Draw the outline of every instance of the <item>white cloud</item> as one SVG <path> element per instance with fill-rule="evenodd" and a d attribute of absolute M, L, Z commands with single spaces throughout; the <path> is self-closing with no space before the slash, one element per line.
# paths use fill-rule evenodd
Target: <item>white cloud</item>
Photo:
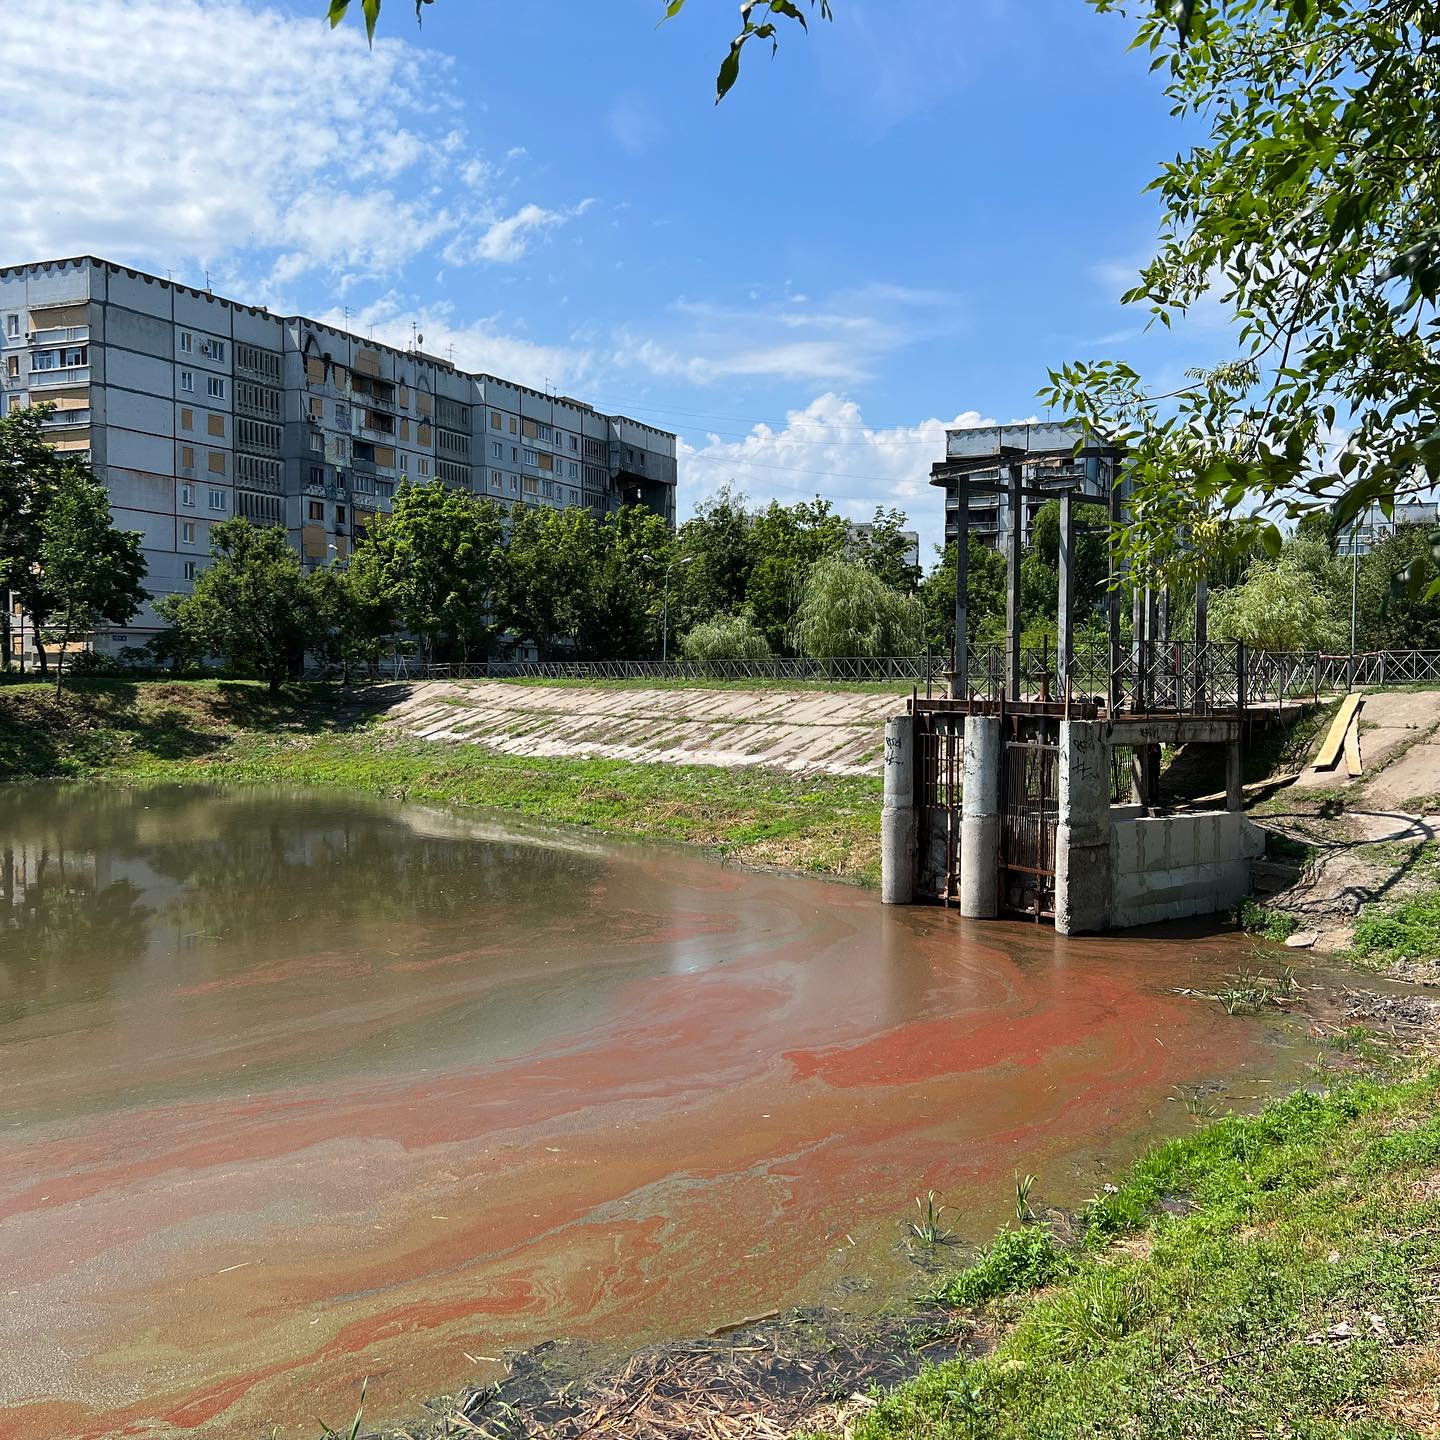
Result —
<path fill-rule="evenodd" d="M 411 305 L 394 292 L 355 311 L 333 309 L 314 318 L 404 350 L 410 346 L 416 331 L 424 338 L 420 348 L 429 355 L 452 360 L 463 371 L 496 375 L 538 389 L 573 392 L 592 374 L 593 356 L 585 348 L 545 345 L 499 332 L 489 318 L 470 322 L 457 321 L 452 307 L 446 304 Z"/>
<path fill-rule="evenodd" d="M 358 26 L 331 32 L 314 5 L 304 17 L 238 0 L 3 0 L 4 83 L 0 87 L 0 185 L 8 261 L 90 252 L 184 273 L 212 266 L 230 284 L 269 272 L 270 286 L 284 285 L 316 267 L 347 276 L 387 276 L 429 248 L 443 244 L 472 259 L 513 258 L 502 242 L 504 198 L 493 191 L 498 179 L 459 124 L 448 59 L 397 39 L 380 39 L 370 51 Z"/>
<path fill-rule="evenodd" d="M 523 258 L 536 235 L 563 225 L 569 220 L 584 213 L 593 202 L 588 198 L 568 211 L 547 210 L 534 203 L 525 204 L 513 214 L 490 224 L 470 250 L 475 256 L 497 263 L 513 263 Z M 447 250 L 447 258 L 455 264 L 468 248 L 458 242 Z"/>
<path fill-rule="evenodd" d="M 879 428 L 866 425 L 858 403 L 827 391 L 803 409 L 788 412 L 783 424 L 757 423 L 738 440 L 711 433 L 699 447 L 682 441 L 679 452 L 681 495 L 691 508 L 731 481 L 754 501 L 777 499 L 788 502 L 821 494 L 849 520 L 869 520 L 877 506 L 899 506 L 922 536 L 922 560 L 928 566 L 943 535 L 942 493 L 928 485 L 930 465 L 944 458 L 946 429 L 996 423 L 971 410 L 947 420 L 931 418 L 913 425 Z"/>
<path fill-rule="evenodd" d="M 961 325 L 961 301 L 954 295 L 878 283 L 832 297 L 818 305 L 802 294 L 787 293 L 769 300 L 752 291 L 750 305 L 740 306 L 682 299 L 671 304 L 666 336 L 619 334 L 613 362 L 620 367 L 637 365 L 660 377 L 708 385 L 738 380 L 768 378 L 830 386 L 850 386 L 871 378 L 882 359 L 922 337 L 954 333 Z"/>

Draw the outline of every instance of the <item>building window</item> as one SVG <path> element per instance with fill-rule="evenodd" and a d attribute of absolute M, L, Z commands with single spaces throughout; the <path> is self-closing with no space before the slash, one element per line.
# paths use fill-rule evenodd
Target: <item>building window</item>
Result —
<path fill-rule="evenodd" d="M 323 466 L 309 466 L 309 484 L 319 486 L 323 485 L 325 480 L 325 472 Z"/>
<path fill-rule="evenodd" d="M 499 442 L 492 442 L 492 459 L 503 459 L 503 445 Z"/>
<path fill-rule="evenodd" d="M 226 457 L 225 452 L 217 451 L 210 451 L 208 458 L 208 471 L 213 474 L 226 474 Z"/>
<path fill-rule="evenodd" d="M 194 522 L 184 522 L 182 525 L 182 543 L 191 544 L 195 543 L 195 526 Z"/>
<path fill-rule="evenodd" d="M 428 457 L 423 456 L 419 458 L 418 465 L 419 468 L 418 473 L 422 476 L 430 476 L 430 462 Z"/>
<path fill-rule="evenodd" d="M 194 448 L 190 446 L 183 446 L 181 449 L 181 462 L 182 468 L 189 470 L 194 468 L 195 462 L 195 455 Z"/>
<path fill-rule="evenodd" d="M 181 502 L 182 506 L 193 507 L 195 502 L 194 499 L 193 486 L 187 483 L 181 485 Z"/>
<path fill-rule="evenodd" d="M 208 376 L 207 381 L 207 392 L 210 398 L 217 399 L 224 399 L 226 394 L 226 386 L 225 381 L 222 377 Z"/>
<path fill-rule="evenodd" d="M 194 410 L 187 408 L 182 408 L 181 415 L 181 428 L 191 431 L 194 427 Z"/>
<path fill-rule="evenodd" d="M 180 337 L 180 348 L 183 353 L 192 353 L 193 349 L 193 334 L 188 331 L 182 331 Z"/>
<path fill-rule="evenodd" d="M 226 510 L 227 506 L 226 492 L 222 490 L 213 489 L 209 490 L 209 508 L 213 511 L 222 512 Z"/>
<path fill-rule="evenodd" d="M 519 485 L 518 477 L 514 476 L 510 476 L 510 489 L 512 493 L 518 493 Z"/>
<path fill-rule="evenodd" d="M 8 378 L 15 379 L 19 378 L 19 356 L 12 354 L 6 358 L 6 372 Z"/>
<path fill-rule="evenodd" d="M 574 462 L 569 462 L 568 467 L 568 478 L 573 480 L 578 479 L 578 465 Z"/>
<path fill-rule="evenodd" d="M 323 522 L 324 516 L 324 507 L 323 502 L 313 500 L 308 503 L 308 517 L 311 522 Z"/>
<path fill-rule="evenodd" d="M 194 377 L 193 372 L 186 370 L 182 370 L 180 376 L 180 387 L 183 393 L 194 393 Z"/>
<path fill-rule="evenodd" d="M 7 314 L 6 321 L 6 333 L 9 338 L 17 338 L 19 334 L 19 314 Z"/>
<path fill-rule="evenodd" d="M 224 438 L 225 432 L 224 415 L 212 414 L 207 417 L 208 434 L 213 437 Z"/>
<path fill-rule="evenodd" d="M 502 430 L 502 418 L 500 412 L 492 411 L 491 416 L 491 428 L 497 431 Z"/>
<path fill-rule="evenodd" d="M 517 433 L 517 418 L 514 416 L 509 416 L 509 431 L 512 435 Z"/>
<path fill-rule="evenodd" d="M 226 347 L 225 342 L 213 339 L 206 339 L 201 346 L 201 353 L 211 359 L 218 362 L 224 362 L 226 355 Z"/>
<path fill-rule="evenodd" d="M 318 431 L 312 430 L 309 435 L 309 448 L 312 453 L 323 453 L 324 449 L 324 434 Z"/>
<path fill-rule="evenodd" d="M 336 521 L 338 525 L 344 525 L 346 521 L 346 507 L 342 505 L 337 505 L 336 510 Z"/>
<path fill-rule="evenodd" d="M 196 579 L 198 571 L 197 563 L 194 561 L 186 561 L 184 564 L 184 580 L 193 582 Z"/>

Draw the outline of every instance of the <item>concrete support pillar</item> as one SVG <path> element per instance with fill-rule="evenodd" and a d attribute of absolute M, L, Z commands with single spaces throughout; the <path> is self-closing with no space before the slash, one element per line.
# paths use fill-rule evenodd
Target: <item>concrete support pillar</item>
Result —
<path fill-rule="evenodd" d="M 1104 721 L 1071 721 L 1061 722 L 1059 764 L 1059 812 L 1056 841 L 1056 930 L 1062 934 L 1093 933 L 1109 928 L 1112 897 L 1110 811 L 1110 767 L 1108 727 Z"/>
<path fill-rule="evenodd" d="M 915 764 L 915 716 L 906 714 L 890 717 L 886 722 L 883 771 L 884 781 L 881 820 L 881 899 L 883 904 L 901 905 L 913 903 L 915 889 L 916 851 Z"/>
<path fill-rule="evenodd" d="M 963 812 L 961 828 L 960 913 L 968 918 L 993 918 L 998 914 L 999 892 L 1000 777 L 1004 756 L 1001 722 L 998 717 L 971 715 L 965 720 Z"/>
<path fill-rule="evenodd" d="M 1238 812 L 1243 809 L 1243 784 L 1242 751 L 1239 737 L 1226 744 L 1226 777 L 1227 811 Z"/>

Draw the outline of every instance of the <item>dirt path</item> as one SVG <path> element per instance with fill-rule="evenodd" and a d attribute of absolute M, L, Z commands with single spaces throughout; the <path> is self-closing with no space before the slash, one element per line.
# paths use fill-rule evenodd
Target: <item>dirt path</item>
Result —
<path fill-rule="evenodd" d="M 496 681 L 433 682 L 417 687 L 386 716 L 385 724 L 418 738 L 483 745 L 504 754 L 615 759 L 734 768 L 760 766 L 801 774 L 868 775 L 879 774 L 885 718 L 903 705 L 901 694 L 788 692 L 783 690 L 633 689 L 520 685 Z"/>
<path fill-rule="evenodd" d="M 1340 950 L 1351 942 L 1356 916 L 1363 906 L 1412 894 L 1424 849 L 1440 839 L 1440 692 L 1379 692 L 1366 696 L 1360 714 L 1361 775 L 1348 776 L 1343 758 L 1334 770 L 1316 771 L 1310 763 L 1292 783 L 1253 807 L 1252 817 L 1291 844 L 1271 849 L 1306 847 L 1304 860 L 1274 862 L 1257 868 L 1257 891 L 1268 905 L 1296 917 L 1320 950 Z"/>

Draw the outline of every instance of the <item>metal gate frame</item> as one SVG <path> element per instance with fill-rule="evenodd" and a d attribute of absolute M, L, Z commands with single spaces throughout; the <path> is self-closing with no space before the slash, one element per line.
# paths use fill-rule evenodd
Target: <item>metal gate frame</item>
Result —
<path fill-rule="evenodd" d="M 1055 918 L 1056 837 L 1059 813 L 1059 744 L 1035 734 L 1004 739 L 1000 779 L 999 900 L 1003 912 L 1040 920 Z"/>
<path fill-rule="evenodd" d="M 917 810 L 917 831 L 924 846 L 939 829 L 946 837 L 944 884 L 932 897 L 947 905 L 958 902 L 960 859 L 959 837 L 962 812 L 964 714 L 930 710 L 917 715 L 916 738 L 916 772 L 919 782 L 914 788 Z"/>

